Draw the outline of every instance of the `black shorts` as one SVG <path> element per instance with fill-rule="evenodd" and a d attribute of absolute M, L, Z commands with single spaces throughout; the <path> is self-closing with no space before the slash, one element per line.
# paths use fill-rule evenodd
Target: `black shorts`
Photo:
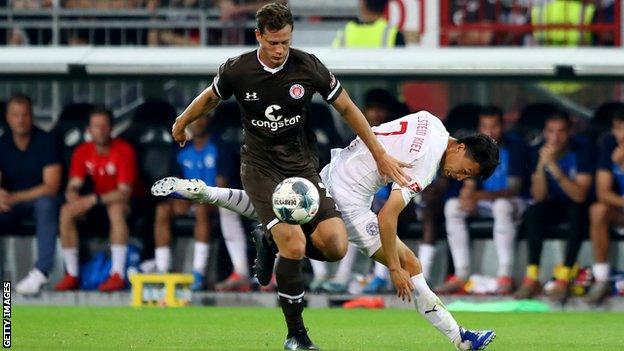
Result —
<path fill-rule="evenodd" d="M 251 200 L 260 221 L 266 230 L 270 230 L 274 225 L 280 222 L 273 210 L 272 203 L 272 194 L 275 188 L 280 182 L 288 177 L 267 170 L 251 164 L 247 162 L 241 162 L 241 178 L 244 189 Z M 327 196 L 325 187 L 320 187 L 321 179 L 319 175 L 313 171 L 308 171 L 296 176 L 307 179 L 315 185 L 319 193 L 319 209 L 315 217 L 309 222 L 301 226 L 305 234 L 309 235 L 314 231 L 316 227 L 321 221 L 334 217 L 341 218 L 340 212 L 337 210 L 336 205 L 332 198 Z"/>

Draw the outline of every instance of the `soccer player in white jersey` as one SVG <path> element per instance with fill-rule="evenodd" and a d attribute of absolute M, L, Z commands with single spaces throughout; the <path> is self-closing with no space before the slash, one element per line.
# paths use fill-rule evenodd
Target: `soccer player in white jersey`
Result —
<path fill-rule="evenodd" d="M 332 150 L 332 160 L 320 173 L 323 184 L 332 196 L 341 213 L 346 226 L 350 242 L 375 260 L 387 266 L 399 297 L 410 302 L 413 296 L 418 312 L 447 337 L 460 350 L 482 350 L 496 337 L 492 330 L 472 332 L 460 327 L 425 281 L 420 263 L 413 252 L 397 237 L 397 221 L 399 214 L 415 195 L 431 183 L 439 169 L 444 176 L 462 181 L 469 178 L 487 179 L 498 164 L 498 147 L 494 140 L 484 135 L 479 135 L 458 139 L 451 138 L 440 120 L 426 111 L 421 111 L 372 128 L 375 134 L 388 153 L 397 159 L 413 165 L 405 171 L 411 179 L 409 187 L 401 187 L 395 184 L 388 200 L 377 215 L 370 210 L 374 194 L 390 180 L 381 177 L 372 156 L 362 141 L 358 137 L 345 148 Z M 152 186 L 152 194 L 160 196 L 170 196 L 218 205 L 252 218 L 256 215 L 244 190 L 207 187 L 201 181 L 172 178 L 165 178 Z"/>

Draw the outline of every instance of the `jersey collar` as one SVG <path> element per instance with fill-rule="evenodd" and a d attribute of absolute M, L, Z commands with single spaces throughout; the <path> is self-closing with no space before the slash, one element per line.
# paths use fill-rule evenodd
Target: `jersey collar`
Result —
<path fill-rule="evenodd" d="M 274 74 L 282 70 L 288 61 L 290 52 L 290 49 L 289 51 L 286 58 L 283 63 L 283 64 L 275 68 L 271 68 L 266 65 L 260 60 L 259 53 L 259 49 L 257 49 L 256 52 L 257 59 L 259 63 L 260 63 L 264 70 L 272 74 Z"/>

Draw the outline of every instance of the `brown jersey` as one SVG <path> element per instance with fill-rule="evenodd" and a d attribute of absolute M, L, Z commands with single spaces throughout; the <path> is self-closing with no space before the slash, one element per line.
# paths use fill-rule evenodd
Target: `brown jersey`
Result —
<path fill-rule="evenodd" d="M 219 98 L 227 99 L 234 94 L 241 108 L 245 138 L 241 153 L 242 161 L 287 177 L 296 175 L 309 170 L 316 172 L 318 165 L 318 152 L 315 135 L 310 126 L 310 106 L 313 95 L 318 92 L 325 101 L 331 104 L 340 94 L 342 90 L 340 83 L 319 60 L 316 56 L 303 51 L 291 48 L 285 62 L 282 66 L 272 69 L 259 62 L 258 49 L 230 59 L 222 64 L 213 82 L 213 89 Z"/>

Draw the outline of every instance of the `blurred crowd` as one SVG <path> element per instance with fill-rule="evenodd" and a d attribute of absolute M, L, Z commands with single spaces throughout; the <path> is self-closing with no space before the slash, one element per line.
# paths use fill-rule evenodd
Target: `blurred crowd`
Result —
<path fill-rule="evenodd" d="M 132 122 L 113 136 L 116 119 L 107 109 L 87 104 L 67 105 L 50 134 L 33 125 L 32 102 L 28 96 L 16 93 L 6 103 L 6 125 L 0 124 L 0 231 L 13 235 L 30 221 L 37 239 L 38 257 L 33 269 L 15 287 L 22 294 L 37 294 L 48 280 L 59 237 L 66 274 L 53 288 L 62 291 L 84 288 L 81 269 L 89 257 L 82 242 L 98 235 L 109 238 L 111 263 L 97 289 L 106 292 L 125 289 L 130 236 L 136 238 L 144 261 L 138 270 L 168 272 L 183 258 L 172 255 L 172 238 L 184 232 L 175 220 L 181 216 L 192 222 L 194 291 L 207 288 L 206 270 L 215 236 L 221 236 L 230 261 L 220 269 L 226 273 L 223 280 L 208 287 L 220 291 L 249 291 L 257 286 L 249 275 L 248 224 L 234 213 L 208 205 L 148 196 L 148 187 L 155 181 L 167 175 L 200 179 L 212 186 L 240 188 L 238 151 L 242 138 L 238 107 L 230 102 L 222 103 L 210 118 L 201 119 L 192 125 L 193 141 L 182 148 L 172 142 L 169 131 L 177 111 L 163 101 L 148 101 L 136 109 Z M 404 212 L 398 235 L 421 239 L 418 251 L 425 276 L 430 278 L 438 238 L 446 236 L 453 263 L 446 281 L 435 289 L 441 294 L 472 293 L 512 294 L 519 299 L 535 297 L 543 291 L 555 301 L 566 301 L 575 278 L 590 271 L 595 279 L 585 298 L 596 304 L 612 293 L 610 278 L 613 272 L 608 257 L 610 238 L 619 236 L 624 220 L 624 103 L 612 102 L 603 104 L 588 121 L 571 115 L 563 108 L 547 102 L 525 106 L 515 124 L 506 123 L 505 112 L 497 107 L 462 103 L 441 117 L 452 136 L 458 137 L 479 131 L 500 142 L 500 165 L 487 181 L 457 183 L 441 176 Z M 357 252 L 353 246 L 335 271 L 322 262 L 311 261 L 310 290 L 345 294 L 354 280 L 353 265 Z M 318 139 L 322 166 L 329 161 L 329 149 L 344 146 L 349 141 L 338 133 L 334 118 L 326 105 L 313 103 L 310 122 Z M 366 93 L 362 111 L 373 126 L 411 112 L 387 90 L 374 88 Z M 482 275 L 470 267 L 470 238 L 476 236 L 493 237 L 498 261 L 497 275 L 484 284 Z M 552 238 L 565 239 L 565 257 L 548 282 L 539 282 L 543 240 Z M 391 288 L 385 267 L 376 264 L 363 292 L 379 293 Z M 526 239 L 528 254 L 524 281 L 513 281 L 517 240 Z M 580 272 L 576 262 L 582 241 L 590 237 L 594 254 L 594 265 Z M 469 223 L 484 218 L 493 221 L 482 234 L 470 229 Z M 377 194 L 373 206 L 380 207 L 390 192 L 385 188 Z"/>
<path fill-rule="evenodd" d="M 69 11 L 60 13 L 64 21 L 80 23 L 76 26 L 61 25 L 58 45 L 136 45 L 159 46 L 250 45 L 255 44 L 253 19 L 255 12 L 268 0 L 96 0 L 67 0 L 63 1 L 45 0 L 0 0 L 0 7 L 21 11 L 6 16 L 7 22 L 15 25 L 1 28 L 0 40 L 8 45 L 50 45 L 53 39 L 52 25 L 48 28 L 29 25 L 29 21 L 51 19 L 44 14 L 54 8 Z M 441 15 L 438 22 L 441 46 L 526 46 L 537 45 L 560 46 L 577 46 L 582 45 L 605 46 L 619 45 L 620 20 L 617 16 L 621 5 L 613 0 L 443 0 L 439 3 Z M 379 18 L 388 19 L 390 0 L 359 0 L 357 10 L 350 16 L 332 16 L 310 13 L 296 16 L 296 23 L 316 24 L 321 32 L 326 21 L 348 22 L 333 41 L 335 47 L 350 25 L 373 25 Z M 400 32 L 398 43 L 417 44 L 423 33 L 400 33 L 405 29 L 391 25 L 391 30 Z M 331 45 L 329 41 L 311 43 L 315 45 Z M 27 10 L 39 10 L 36 14 L 29 15 Z"/>

